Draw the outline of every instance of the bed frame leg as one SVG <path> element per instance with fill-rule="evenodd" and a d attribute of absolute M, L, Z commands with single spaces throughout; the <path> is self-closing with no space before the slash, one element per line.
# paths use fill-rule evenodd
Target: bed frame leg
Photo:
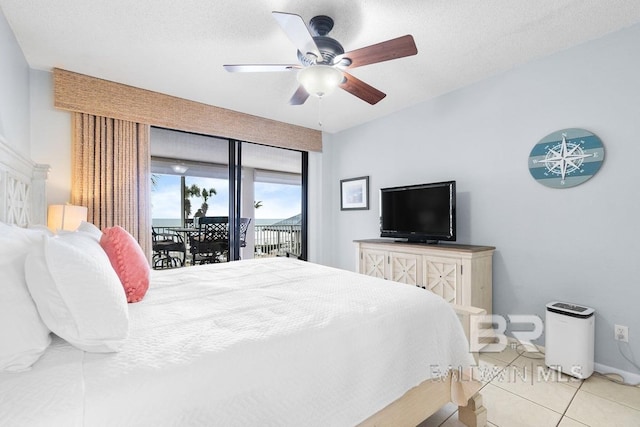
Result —
<path fill-rule="evenodd" d="M 477 393 L 468 400 L 467 406 L 459 406 L 458 418 L 460 422 L 469 427 L 486 427 L 487 423 L 487 413 L 486 409 L 483 405 L 483 399 L 481 393 Z"/>

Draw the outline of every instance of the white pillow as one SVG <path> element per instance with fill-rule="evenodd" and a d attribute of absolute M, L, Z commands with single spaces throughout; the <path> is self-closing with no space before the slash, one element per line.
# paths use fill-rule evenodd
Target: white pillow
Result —
<path fill-rule="evenodd" d="M 28 290 L 25 278 L 24 267 L 26 257 L 31 248 L 42 239 L 46 232 L 39 230 L 29 230 L 0 223 L 0 270 L 1 274 L 0 287 L 0 371 L 19 371 L 27 369 L 39 358 L 49 345 L 51 340 L 49 330 L 45 325 L 39 315 L 35 304 Z"/>
<path fill-rule="evenodd" d="M 95 240 L 99 242 L 102 237 L 103 233 L 98 227 L 93 224 L 88 222 L 82 221 L 76 230 L 57 230 L 56 235 L 61 236 L 78 233 L 83 233 L 88 236 L 92 237 Z"/>
<path fill-rule="evenodd" d="M 35 246 L 27 257 L 25 268 L 27 283 L 40 314 L 46 325 L 55 333 L 80 349 L 91 352 L 107 352 L 118 351 L 128 335 L 128 308 L 124 290 L 106 255 L 97 241 L 85 233 L 70 233 L 52 237 L 45 237 L 40 244 Z"/>
<path fill-rule="evenodd" d="M 91 223 L 84 221 L 83 220 L 77 230 L 79 232 L 83 232 L 88 234 L 94 238 L 95 240 L 99 242 L 102 237 L 103 233 L 102 232 L 98 227 Z"/>

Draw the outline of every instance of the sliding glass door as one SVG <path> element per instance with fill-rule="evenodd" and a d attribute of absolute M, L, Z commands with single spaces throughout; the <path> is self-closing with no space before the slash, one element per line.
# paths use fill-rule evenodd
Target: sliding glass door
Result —
<path fill-rule="evenodd" d="M 161 231 L 192 227 L 200 223 L 201 218 L 226 217 L 227 227 L 228 250 L 215 258 L 214 262 L 292 254 L 296 256 L 306 257 L 306 153 L 238 141 L 222 139 L 156 128 L 152 128 L 151 137 L 152 167 L 152 220 L 154 227 Z M 188 246 L 189 233 L 185 232 L 185 240 Z M 189 262 L 195 262 L 192 255 Z"/>
<path fill-rule="evenodd" d="M 240 200 L 242 213 L 253 218 L 246 247 L 241 251 L 242 258 L 257 257 L 266 257 L 291 255 L 300 256 L 307 253 L 302 237 L 303 207 L 302 167 L 304 155 L 300 152 L 244 142 L 241 146 L 242 162 L 242 172 Z"/>

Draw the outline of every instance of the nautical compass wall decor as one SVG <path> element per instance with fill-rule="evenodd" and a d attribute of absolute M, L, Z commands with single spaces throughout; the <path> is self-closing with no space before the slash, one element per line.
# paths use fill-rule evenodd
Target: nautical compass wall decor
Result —
<path fill-rule="evenodd" d="M 595 134 L 583 129 L 570 128 L 554 132 L 541 139 L 533 148 L 529 156 L 529 170 L 534 179 L 546 186 L 554 188 L 567 188 L 576 186 L 588 180 L 600 169 L 604 159 L 604 147 L 600 139 Z"/>

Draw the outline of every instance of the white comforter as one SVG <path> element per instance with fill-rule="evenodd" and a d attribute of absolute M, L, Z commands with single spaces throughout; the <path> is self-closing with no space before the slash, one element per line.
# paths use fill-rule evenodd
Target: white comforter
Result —
<path fill-rule="evenodd" d="M 121 352 L 109 354 L 85 353 L 58 339 L 31 371 L 18 374 L 0 374 L 0 425 L 123 426 L 347 426 L 357 424 L 404 394 L 409 389 L 450 366 L 456 367 L 472 365 L 461 326 L 452 308 L 442 299 L 421 289 L 287 258 L 275 258 L 154 272 L 150 289 L 143 301 L 129 306 L 131 327 L 129 339 Z"/>

